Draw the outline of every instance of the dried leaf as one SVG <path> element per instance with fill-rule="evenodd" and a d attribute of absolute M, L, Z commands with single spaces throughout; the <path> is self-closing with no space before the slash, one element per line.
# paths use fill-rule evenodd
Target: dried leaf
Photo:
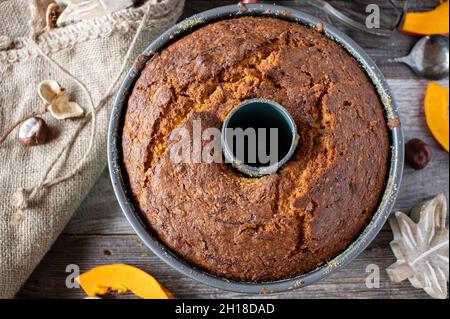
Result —
<path fill-rule="evenodd" d="M 414 287 L 424 289 L 428 294 L 434 298 L 445 299 L 447 296 L 447 283 L 449 275 L 449 231 L 445 225 L 447 210 L 447 203 L 444 195 L 440 194 L 431 200 L 417 207 L 413 208 L 410 219 L 405 213 L 397 212 L 389 220 L 394 235 L 394 239 L 390 244 L 392 250 L 398 261 L 386 269 L 391 280 L 395 282 L 399 282 L 407 278 Z"/>

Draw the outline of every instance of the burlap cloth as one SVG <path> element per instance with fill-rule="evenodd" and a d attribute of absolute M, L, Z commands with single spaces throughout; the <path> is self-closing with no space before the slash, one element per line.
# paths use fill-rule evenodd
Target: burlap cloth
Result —
<path fill-rule="evenodd" d="M 154 38 L 176 21 L 182 12 L 183 0 L 151 0 L 140 7 L 120 11 L 88 21 L 75 23 L 42 33 L 45 23 L 45 10 L 49 0 L 0 0 L 0 133 L 10 125 L 30 112 L 43 108 L 43 103 L 38 96 L 37 87 L 42 80 L 53 79 L 66 89 L 71 100 L 78 102 L 88 114 L 84 118 L 60 121 L 53 119 L 48 112 L 42 116 L 50 127 L 51 135 L 47 144 L 31 147 L 25 147 L 18 143 L 17 128 L 0 146 L 0 298 L 12 298 L 58 236 L 74 212 L 87 194 L 106 165 L 106 136 L 113 96 L 106 98 L 106 102 L 98 105 L 113 81 L 120 72 L 130 46 L 134 43 L 126 63 L 128 68 L 136 54 L 140 53 Z M 90 140 L 92 116 L 88 97 L 79 84 L 53 63 L 44 57 L 43 52 L 81 81 L 89 91 L 96 108 L 96 129 L 91 150 L 80 170 L 65 181 L 52 185 L 52 181 L 73 171 L 87 152 Z M 20 195 L 27 197 L 33 191 L 33 196 L 24 199 L 21 207 L 12 206 Z M 11 222 L 17 215 L 18 208 L 23 212 L 18 222 Z M 137 30 L 141 31 L 134 42 L 132 42 Z M 37 43 L 40 50 L 32 44 Z"/>

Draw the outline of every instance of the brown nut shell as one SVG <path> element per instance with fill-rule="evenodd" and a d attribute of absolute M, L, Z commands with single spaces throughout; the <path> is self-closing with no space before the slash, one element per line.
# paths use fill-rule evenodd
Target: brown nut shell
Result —
<path fill-rule="evenodd" d="M 23 145 L 28 147 L 43 144 L 46 142 L 48 135 L 48 127 L 46 123 L 42 118 L 36 117 L 31 117 L 22 123 L 19 129 L 19 142 Z"/>
<path fill-rule="evenodd" d="M 419 139 L 415 138 L 408 141 L 405 146 L 405 157 L 408 164 L 413 168 L 417 170 L 420 170 L 426 167 L 432 158 L 432 148 L 427 144 Z"/>

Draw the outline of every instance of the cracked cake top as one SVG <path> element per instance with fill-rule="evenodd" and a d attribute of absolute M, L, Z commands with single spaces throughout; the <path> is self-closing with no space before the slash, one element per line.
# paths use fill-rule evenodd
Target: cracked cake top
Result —
<path fill-rule="evenodd" d="M 349 245 L 359 234 L 374 214 L 384 189 L 388 171 L 389 145 L 387 127 L 379 98 L 371 82 L 359 65 L 343 48 L 317 31 L 298 24 L 273 18 L 243 17 L 213 23 L 196 30 L 153 56 L 147 63 L 129 99 L 122 137 L 123 160 L 135 203 L 153 231 L 166 246 L 189 262 L 220 276 L 236 280 L 257 281 L 275 280 L 307 272 L 335 256 Z M 203 127 L 221 127 L 225 116 L 243 101 L 252 98 L 266 98 L 284 106 L 296 122 L 300 139 L 298 148 L 290 161 L 274 174 L 258 178 L 248 178 L 237 173 L 227 163 L 173 163 L 169 150 L 173 142 L 168 138 L 175 128 L 186 128 L 191 131 L 193 121 L 199 118 Z"/>

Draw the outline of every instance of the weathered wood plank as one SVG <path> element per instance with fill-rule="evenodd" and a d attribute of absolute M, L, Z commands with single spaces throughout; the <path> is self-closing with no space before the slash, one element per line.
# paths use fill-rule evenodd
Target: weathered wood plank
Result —
<path fill-rule="evenodd" d="M 23 288 L 18 295 L 19 298 L 79 298 L 86 295 L 79 289 L 69 289 L 65 287 L 66 269 L 67 264 L 78 264 L 83 272 L 97 265 L 115 263 L 126 263 L 134 265 L 152 274 L 164 285 L 179 298 L 233 298 L 237 297 L 248 298 L 260 297 L 275 298 L 427 298 L 426 294 L 420 290 L 412 288 L 408 282 L 398 284 L 390 283 L 384 269 L 394 261 L 394 257 L 386 249 L 387 243 L 392 239 L 389 232 L 383 231 L 364 253 L 360 255 L 350 266 L 313 285 L 289 292 L 266 295 L 252 295 L 232 293 L 213 288 L 196 282 L 180 274 L 164 263 L 150 252 L 146 248 L 135 235 L 94 236 L 88 235 L 64 235 L 58 240 Z M 376 264 L 380 269 L 380 288 L 368 289 L 365 284 L 367 276 L 366 267 L 370 264 Z M 105 250 L 109 250 L 111 255 L 105 254 Z M 124 297 L 134 297 L 129 295 Z"/>
<path fill-rule="evenodd" d="M 111 183 L 108 170 L 106 169 L 77 211 L 74 217 L 71 219 L 64 232 L 68 234 L 100 234 L 104 235 L 111 234 L 134 234 L 133 230 L 123 215 L 114 194 Z"/>

